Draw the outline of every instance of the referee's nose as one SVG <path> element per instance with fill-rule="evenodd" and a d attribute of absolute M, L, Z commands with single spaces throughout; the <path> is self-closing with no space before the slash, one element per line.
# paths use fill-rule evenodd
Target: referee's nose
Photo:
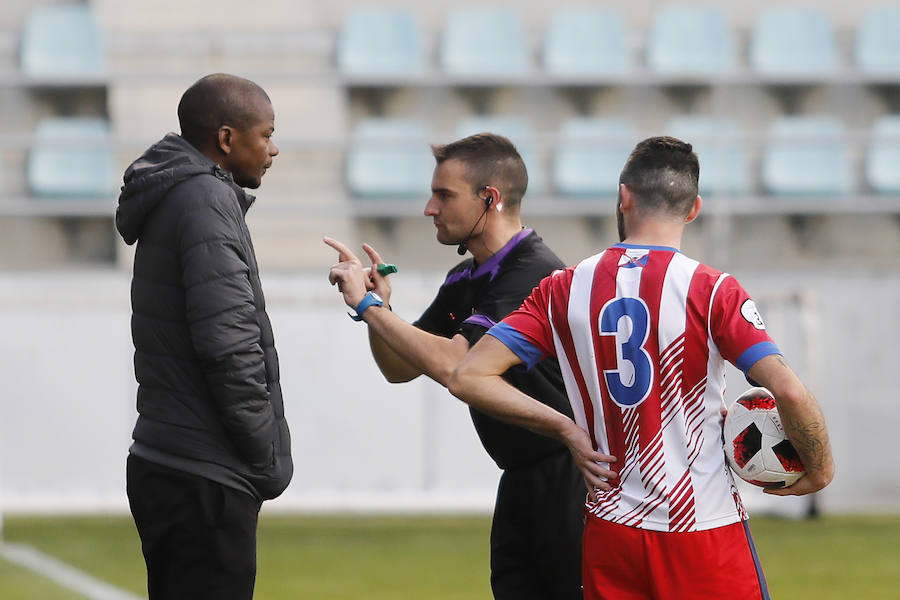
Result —
<path fill-rule="evenodd" d="M 433 193 L 429 198 L 425 205 L 424 210 L 424 216 L 435 216 L 440 213 L 437 208 L 437 201 Z"/>

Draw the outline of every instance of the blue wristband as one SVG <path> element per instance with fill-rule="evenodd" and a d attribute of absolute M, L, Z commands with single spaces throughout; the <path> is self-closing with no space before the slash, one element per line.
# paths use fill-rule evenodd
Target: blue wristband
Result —
<path fill-rule="evenodd" d="M 370 306 L 383 306 L 383 299 L 377 294 L 370 291 L 364 297 L 355 309 L 356 315 L 354 315 L 348 312 L 348 314 L 353 320 L 358 322 L 363 320 L 363 314 Z"/>

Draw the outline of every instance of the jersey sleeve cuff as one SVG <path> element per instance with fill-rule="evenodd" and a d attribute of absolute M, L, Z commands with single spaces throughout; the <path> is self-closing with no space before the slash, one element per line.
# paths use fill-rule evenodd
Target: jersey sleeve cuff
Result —
<path fill-rule="evenodd" d="M 500 322 L 487 331 L 487 334 L 493 336 L 510 349 L 524 364 L 527 371 L 533 368 L 543 357 L 543 352 L 534 345 L 522 334 L 506 323 Z"/>
<path fill-rule="evenodd" d="M 738 358 L 735 364 L 746 376 L 749 369 L 757 362 L 764 357 L 773 354 L 782 354 L 777 346 L 772 341 L 764 341 L 756 344 L 745 350 Z"/>

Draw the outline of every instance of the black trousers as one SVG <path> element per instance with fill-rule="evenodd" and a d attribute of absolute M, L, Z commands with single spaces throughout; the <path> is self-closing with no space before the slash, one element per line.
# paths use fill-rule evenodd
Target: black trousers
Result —
<path fill-rule="evenodd" d="M 130 455 L 127 461 L 127 491 L 130 507 L 140 537 L 147 570 L 149 600 L 252 600 L 256 573 L 256 534 L 260 502 L 245 493 L 198 476 L 165 467 Z"/>
<path fill-rule="evenodd" d="M 582 541 L 586 491 L 583 478 L 567 450 L 528 466 L 504 471 L 500 480 L 491 533 L 491 584 L 495 600 L 580 600 L 582 596 Z"/>

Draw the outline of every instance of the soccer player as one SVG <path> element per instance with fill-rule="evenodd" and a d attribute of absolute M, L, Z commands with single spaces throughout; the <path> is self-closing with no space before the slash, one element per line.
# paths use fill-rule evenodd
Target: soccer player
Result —
<path fill-rule="evenodd" d="M 373 358 L 389 382 L 406 382 L 423 374 L 444 385 L 465 353 L 496 322 L 516 308 L 542 278 L 564 265 L 533 230 L 523 228 L 519 208 L 527 186 L 527 170 L 513 143 L 500 135 L 478 134 L 433 149 L 436 165 L 424 214 L 433 219 L 438 242 L 457 247 L 459 255 L 473 254 L 450 270 L 433 303 L 414 324 L 407 323 L 390 310 L 390 279 L 377 273 L 381 258 L 370 245 L 363 246 L 373 265 L 367 270 L 345 245 L 326 237 L 325 241 L 339 252 L 339 263 L 330 270 L 329 281 L 337 283 L 345 301 L 367 325 Z M 582 598 L 580 562 L 585 488 L 581 475 L 564 445 L 552 439 L 498 421 L 474 409 L 470 413 L 484 447 L 502 470 L 491 531 L 491 585 L 495 598 L 503 600 L 561 600 Z M 514 369 L 502 375 L 512 385 L 572 419 L 557 361 L 549 359 L 527 373 Z"/>
<path fill-rule="evenodd" d="M 757 599 L 769 597 L 746 521 L 747 516 L 725 462 L 722 437 L 724 378 L 726 359 L 773 393 L 787 434 L 801 456 L 807 474 L 791 486 L 766 493 L 804 495 L 824 488 L 833 478 L 833 465 L 824 420 L 816 400 L 782 359 L 749 295 L 733 277 L 686 257 L 679 250 L 683 228 L 699 214 L 702 202 L 698 192 L 699 163 L 689 144 L 664 136 L 639 142 L 621 172 L 616 214 L 621 242 L 543 280 L 520 308 L 500 322 L 467 354 L 450 379 L 450 390 L 474 408 L 562 441 L 569 447 L 590 489 L 584 537 L 583 575 L 586 599 L 701 598 Z M 576 422 L 506 384 L 499 375 L 520 363 L 530 370 L 547 357 L 558 357 Z"/>

